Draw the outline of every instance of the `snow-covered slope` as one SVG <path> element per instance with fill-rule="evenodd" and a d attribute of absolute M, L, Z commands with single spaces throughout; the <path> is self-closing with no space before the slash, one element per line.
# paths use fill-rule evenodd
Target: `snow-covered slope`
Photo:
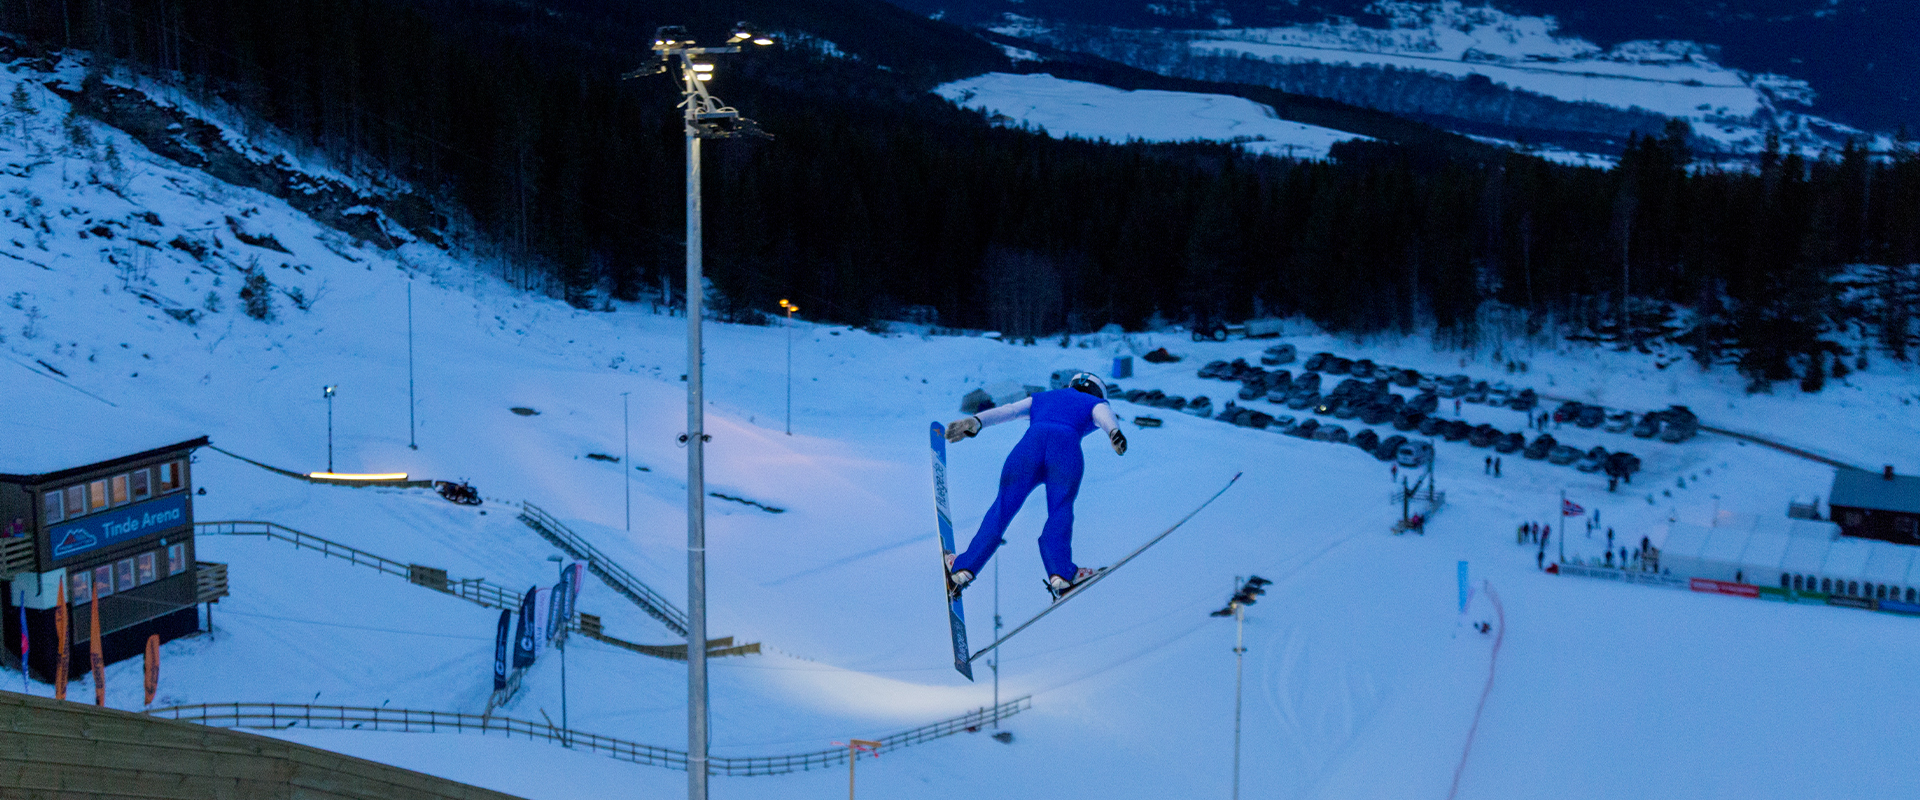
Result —
<path fill-rule="evenodd" d="M 961 106 L 983 112 L 1003 124 L 1032 128 L 1056 136 L 1120 142 L 1134 141 L 1167 142 L 1199 140 L 1236 142 L 1250 152 L 1304 158 L 1324 158 L 1334 142 L 1369 138 L 1346 132 L 1279 119 L 1271 107 L 1230 95 L 1152 90 L 1126 91 L 1094 83 L 1060 79 L 1050 75 L 990 73 L 937 86 L 934 92 Z"/>
<path fill-rule="evenodd" d="M 1391 537 L 1390 468 L 1357 451 L 1168 413 L 1164 428 L 1137 429 L 1124 459 L 1093 441 L 1076 517 L 1076 554 L 1097 565 L 1133 548 L 1241 471 L 1241 482 L 1180 532 L 1006 647 L 1000 696 L 1034 695 L 1034 708 L 1010 721 L 1012 744 L 961 734 L 860 764 L 862 795 L 915 798 L 1220 796 L 1228 791 L 1233 705 L 1232 624 L 1210 617 L 1242 574 L 1276 581 L 1248 614 L 1244 789 L 1247 797 L 1441 796 L 1458 776 L 1460 797 L 1908 796 L 1920 791 L 1919 734 L 1901 715 L 1920 699 L 1909 673 L 1920 652 L 1914 620 L 1545 576 L 1511 536 L 1521 520 L 1551 521 L 1563 489 L 1630 540 L 1711 508 L 1778 515 L 1788 497 L 1824 493 L 1829 470 L 1776 452 L 1710 436 L 1678 447 L 1590 432 L 1592 442 L 1637 449 L 1647 466 L 1629 491 L 1610 495 L 1598 477 L 1510 458 L 1500 479 L 1472 473 L 1483 452 L 1442 443 L 1438 476 L 1451 501 L 1422 537 Z M 310 486 L 205 450 L 196 462 L 199 519 L 267 519 L 390 557 L 515 586 L 552 580 L 554 550 L 512 519 L 512 501 L 530 500 L 567 521 L 668 597 L 684 595 L 683 320 L 632 307 L 596 314 L 510 290 L 475 263 L 418 243 L 387 251 L 347 240 L 266 196 L 210 181 L 82 119 L 93 149 L 68 147 L 63 100 L 29 84 L 39 114 L 0 142 L 0 442 L 29 441 L 120 413 L 153 416 L 208 434 L 218 446 L 284 467 L 317 470 L 327 457 L 325 385 L 335 385 L 335 467 L 473 480 L 489 502 L 456 508 L 428 493 Z M 992 702 L 991 672 L 969 685 L 948 667 L 924 439 L 927 421 L 951 418 L 964 391 L 1008 378 L 1038 384 L 1054 369 L 1104 365 L 1117 349 L 1169 346 L 1187 361 L 1146 365 L 1128 383 L 1192 396 L 1224 388 L 1192 373 L 1206 359 L 1254 356 L 1263 342 L 1191 343 L 1180 333 L 1081 337 L 1073 347 L 1020 347 L 978 337 L 878 334 L 798 321 L 795 328 L 708 326 L 708 487 L 783 510 L 709 501 L 709 583 L 714 633 L 767 644 L 765 656 L 714 661 L 714 749 L 730 756 L 802 752 L 921 724 Z M 495 613 L 272 541 L 207 536 L 200 557 L 231 564 L 233 594 L 215 609 L 215 632 L 164 647 L 160 703 L 277 701 L 478 711 L 485 701 Z M 1522 380 L 1547 393 L 1643 408 L 1685 401 L 1709 423 L 1761 432 L 1859 463 L 1912 462 L 1916 373 L 1879 362 L 1819 396 L 1743 397 L 1734 376 L 1655 368 L 1649 358 L 1587 351 L 1436 352 L 1421 341 L 1340 341 L 1297 325 L 1287 341 L 1415 367 L 1503 377 L 1507 358 L 1532 362 Z M 685 776 L 532 742 L 453 735 L 284 730 L 278 735 L 535 798 L 676 795 Z M 578 729 L 672 747 L 684 742 L 684 672 L 680 666 L 577 640 L 566 656 L 570 723 Z M 1038 502 L 1017 519 L 997 565 L 968 596 L 975 640 L 988 636 L 993 610 L 1016 620 L 1041 608 Z M 952 448 L 955 526 L 968 537 L 995 490 L 1000 460 L 1020 432 L 1012 425 Z M 715 798 L 813 798 L 840 790 L 838 772 L 715 780 Z M 666 643 L 664 629 L 591 580 L 581 602 L 621 638 Z M 507 714 L 560 718 L 560 664 L 544 658 Z M 1453 584 L 1459 560 L 1500 597 L 1505 623 L 1500 651 L 1466 623 L 1495 618 L 1484 590 L 1462 615 Z M 262 270 L 274 287 L 271 322 L 240 313 L 241 268 Z M 109 703 L 140 708 L 137 662 L 108 669 Z M 409 437 L 408 290 L 411 286 L 418 430 Z M 784 436 L 785 346 L 793 334 L 793 431 Z M 586 458 L 624 452 L 623 392 L 631 410 L 631 463 Z M 1468 405 L 1463 415 L 1517 428 L 1519 415 Z M 1602 544 L 1573 526 L 1568 555 L 1592 557 Z M 287 252 L 241 243 L 235 229 L 272 236 Z M 6 72 L 0 94 L 38 75 Z M 111 141 L 125 172 L 102 160 Z"/>

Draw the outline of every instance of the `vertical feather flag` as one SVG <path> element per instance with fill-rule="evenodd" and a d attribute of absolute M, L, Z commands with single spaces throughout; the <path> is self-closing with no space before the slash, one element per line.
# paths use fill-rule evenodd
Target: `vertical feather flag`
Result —
<path fill-rule="evenodd" d="M 22 690 L 24 694 L 28 691 L 28 683 L 30 641 L 28 633 L 26 609 L 24 602 L 19 605 L 20 649 L 20 656 L 22 668 L 23 685 Z"/>
<path fill-rule="evenodd" d="M 145 647 L 144 660 L 144 705 L 151 706 L 156 695 L 159 672 L 159 648 L 160 642 L 158 634 L 153 634 L 148 637 Z"/>
<path fill-rule="evenodd" d="M 55 615 L 55 622 L 57 646 L 57 664 L 54 677 L 55 689 L 55 700 L 65 700 L 70 664 L 70 633 L 69 610 L 66 594 L 66 583 L 64 579 L 58 591 Z"/>
<path fill-rule="evenodd" d="M 507 688 L 508 659 L 511 618 L 511 611 L 502 608 L 497 626 L 496 645 L 493 668 L 493 689 L 497 692 Z"/>
<path fill-rule="evenodd" d="M 96 585 L 91 593 L 90 608 L 90 663 L 95 692 L 96 706 L 105 707 L 104 666 L 100 629 L 98 599 L 100 592 Z"/>
<path fill-rule="evenodd" d="M 531 618 L 534 611 L 535 599 L 538 588 L 534 587 L 525 595 L 521 604 L 516 630 L 512 665 L 513 669 L 521 669 L 533 664 L 535 659 L 535 647 L 532 634 L 533 625 Z"/>

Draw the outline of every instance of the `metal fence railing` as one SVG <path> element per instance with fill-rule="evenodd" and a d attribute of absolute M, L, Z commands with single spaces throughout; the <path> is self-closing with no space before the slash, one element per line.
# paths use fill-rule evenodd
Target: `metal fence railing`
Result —
<path fill-rule="evenodd" d="M 217 703 L 162 707 L 146 712 L 152 716 L 230 728 L 275 729 L 299 726 L 309 728 L 409 732 L 451 732 L 518 737 L 554 742 L 638 764 L 686 770 L 689 762 L 685 751 L 632 742 L 508 717 L 404 709 L 277 703 Z M 843 747 L 793 755 L 742 757 L 713 756 L 709 761 L 709 774 L 727 776 L 757 776 L 790 773 L 845 764 L 849 751 Z M 987 725 L 1032 707 L 1029 695 L 993 707 L 977 709 L 966 714 L 881 738 L 878 753 L 930 741 Z"/>
<path fill-rule="evenodd" d="M 589 570 L 644 611 L 681 636 L 688 635 L 688 625 L 686 614 L 615 562 L 600 552 L 583 538 L 533 503 L 522 502 L 521 521 L 577 560 L 585 562 Z"/>
<path fill-rule="evenodd" d="M 196 535 L 260 536 L 287 542 L 300 548 L 318 551 L 326 557 L 345 560 L 352 564 L 378 570 L 486 607 L 500 609 L 519 609 L 521 594 L 480 578 L 446 580 L 444 571 L 400 562 L 270 522 L 254 521 L 214 521 L 195 523 Z"/>

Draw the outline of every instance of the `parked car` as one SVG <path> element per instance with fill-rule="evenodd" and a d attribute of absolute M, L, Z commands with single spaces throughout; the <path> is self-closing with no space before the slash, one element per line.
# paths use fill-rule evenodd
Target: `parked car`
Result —
<path fill-rule="evenodd" d="M 1354 361 L 1350 372 L 1354 377 L 1362 379 L 1371 379 L 1374 375 L 1376 367 L 1375 363 L 1369 359 L 1362 359 Z"/>
<path fill-rule="evenodd" d="M 1297 418 L 1292 415 L 1274 415 L 1269 425 L 1270 428 L 1278 429 L 1283 431 L 1297 422 Z"/>
<path fill-rule="evenodd" d="M 1144 405 L 1157 407 L 1158 401 L 1166 395 L 1159 390 L 1156 389 L 1152 390 L 1148 390 L 1132 401 Z"/>
<path fill-rule="evenodd" d="M 1394 435 L 1382 439 L 1372 451 L 1377 460 L 1386 461 L 1396 459 L 1400 447 L 1408 441 L 1407 437 L 1400 435 Z"/>
<path fill-rule="evenodd" d="M 1407 408 L 1398 413 L 1395 418 L 1393 424 L 1394 429 L 1401 431 L 1415 431 L 1427 419 L 1427 414 Z"/>
<path fill-rule="evenodd" d="M 1312 412 L 1316 414 L 1331 416 L 1338 405 L 1342 402 L 1339 398 L 1330 396 L 1323 396 L 1322 400 L 1312 408 Z"/>
<path fill-rule="evenodd" d="M 1225 379 L 1231 369 L 1229 362 L 1222 360 L 1217 360 L 1208 363 L 1199 369 L 1198 376 L 1207 379 Z"/>
<path fill-rule="evenodd" d="M 1257 429 L 1264 429 L 1270 426 L 1273 422 L 1275 418 L 1273 416 L 1257 410 L 1253 410 L 1249 412 L 1248 426 Z"/>
<path fill-rule="evenodd" d="M 1473 427 L 1467 438 L 1470 446 L 1482 448 L 1490 447 L 1501 435 L 1499 431 L 1489 424 L 1483 424 Z"/>
<path fill-rule="evenodd" d="M 1322 399 L 1318 393 L 1310 390 L 1297 389 L 1287 402 L 1286 407 L 1293 410 L 1306 410 L 1318 405 Z"/>
<path fill-rule="evenodd" d="M 1251 400 L 1265 396 L 1267 392 L 1263 381 L 1249 381 L 1244 383 L 1237 393 L 1238 400 Z"/>
<path fill-rule="evenodd" d="M 1433 456 L 1433 448 L 1430 442 L 1422 440 L 1412 440 L 1401 445 L 1397 454 L 1397 460 L 1401 467 L 1414 468 L 1423 466 L 1431 461 Z"/>
<path fill-rule="evenodd" d="M 1371 429 L 1363 429 L 1353 435 L 1348 442 L 1354 446 L 1370 453 L 1378 446 L 1380 439 L 1379 435 Z"/>
<path fill-rule="evenodd" d="M 1353 365 L 1353 360 L 1335 356 L 1323 364 L 1322 370 L 1328 374 L 1339 375 L 1349 374 Z"/>
<path fill-rule="evenodd" d="M 1577 414 L 1574 421 L 1579 427 L 1589 429 L 1598 427 L 1605 422 L 1606 413 L 1604 408 L 1593 405 L 1583 405 Z"/>
<path fill-rule="evenodd" d="M 1526 388 L 1517 393 L 1507 404 L 1510 409 L 1525 412 L 1530 412 L 1538 406 L 1538 395 L 1532 388 Z"/>
<path fill-rule="evenodd" d="M 1309 417 L 1302 420 L 1288 430 L 1290 434 L 1303 438 L 1311 439 L 1321 424 L 1318 420 Z"/>
<path fill-rule="evenodd" d="M 1449 375 L 1440 382 L 1439 386 L 1444 388 L 1440 393 L 1443 397 L 1456 398 L 1464 396 L 1472 386 L 1472 380 L 1469 376 L 1462 374 Z"/>
<path fill-rule="evenodd" d="M 1576 465 L 1576 469 L 1582 472 L 1590 473 L 1600 471 L 1605 465 L 1609 454 L 1604 447 L 1597 446 L 1586 452 Z"/>
<path fill-rule="evenodd" d="M 1413 410 L 1425 414 L 1431 414 L 1438 410 L 1439 404 L 1439 395 L 1433 392 L 1422 392 L 1409 401 L 1408 407 Z"/>
<path fill-rule="evenodd" d="M 1394 409 L 1389 405 L 1382 402 L 1374 402 L 1363 407 L 1360 412 L 1360 419 L 1367 425 L 1378 425 L 1387 423 L 1394 418 Z"/>
<path fill-rule="evenodd" d="M 1691 438 L 1698 433 L 1699 427 L 1698 419 L 1684 406 L 1675 405 L 1666 410 L 1665 415 L 1666 424 L 1658 437 L 1664 442 L 1677 443 Z"/>
<path fill-rule="evenodd" d="M 1511 454 L 1522 449 L 1525 442 L 1525 436 L 1518 432 L 1510 432 L 1501 435 L 1496 439 L 1492 446 L 1495 451 L 1502 454 Z"/>
<path fill-rule="evenodd" d="M 1355 398 L 1341 400 L 1338 407 L 1334 408 L 1333 415 L 1341 419 L 1355 419 L 1361 415 L 1365 401 Z"/>
<path fill-rule="evenodd" d="M 1276 390 L 1290 391 L 1293 384 L 1293 374 L 1288 370 L 1283 369 L 1269 373 L 1266 380 L 1266 386 L 1269 392 Z"/>
<path fill-rule="evenodd" d="M 1501 407 L 1506 407 L 1513 396 L 1513 390 L 1511 386 L 1503 381 L 1495 384 L 1491 387 L 1486 402 L 1490 405 Z"/>
<path fill-rule="evenodd" d="M 1187 399 L 1182 396 L 1175 395 L 1164 398 L 1160 403 L 1160 407 L 1178 411 L 1185 409 L 1188 403 Z"/>
<path fill-rule="evenodd" d="M 1349 435 L 1344 427 L 1336 424 L 1322 425 L 1315 431 L 1314 440 L 1319 441 L 1337 443 L 1344 443 L 1348 441 Z"/>
<path fill-rule="evenodd" d="M 1409 369 L 1399 369 L 1391 376 L 1394 383 L 1404 388 L 1412 388 L 1418 385 L 1420 381 L 1420 375 L 1417 371 Z"/>
<path fill-rule="evenodd" d="M 1642 415 L 1639 421 L 1632 430 L 1632 435 L 1638 438 L 1654 438 L 1660 434 L 1665 414 L 1660 411 L 1652 411 Z"/>
<path fill-rule="evenodd" d="M 1324 369 L 1327 360 L 1333 358 L 1333 354 L 1325 352 L 1320 352 L 1312 355 L 1302 365 L 1303 370 L 1314 372 L 1318 372 Z"/>
<path fill-rule="evenodd" d="M 1565 465 L 1570 464 L 1583 456 L 1582 452 L 1570 445 L 1555 445 L 1547 456 L 1548 462 L 1557 465 Z"/>
<path fill-rule="evenodd" d="M 1418 374 L 1415 386 L 1420 393 L 1430 393 L 1437 392 L 1438 388 L 1439 380 L 1437 376 L 1422 374 Z"/>
<path fill-rule="evenodd" d="M 1551 420 L 1557 423 L 1573 421 L 1580 412 L 1583 404 L 1577 401 L 1565 401 L 1552 412 Z"/>
<path fill-rule="evenodd" d="M 1270 366 L 1274 366 L 1293 362 L 1297 356 L 1296 348 L 1290 344 L 1278 344 L 1268 347 L 1262 354 L 1261 363 Z"/>
<path fill-rule="evenodd" d="M 1320 390 L 1322 383 L 1322 378 L 1320 374 L 1316 372 L 1310 372 L 1298 376 L 1292 383 L 1295 389 L 1305 388 L 1310 391 L 1317 392 Z"/>
<path fill-rule="evenodd" d="M 1429 416 L 1420 423 L 1418 430 L 1421 435 L 1430 437 L 1440 435 L 1448 426 L 1448 421 L 1442 418 Z"/>
<path fill-rule="evenodd" d="M 1471 386 L 1462 397 L 1466 402 L 1480 404 L 1488 401 L 1491 388 L 1487 381 L 1479 381 Z"/>
<path fill-rule="evenodd" d="M 1203 396 L 1198 396 L 1189 401 L 1184 411 L 1189 414 L 1199 417 L 1205 418 L 1211 416 L 1213 409 L 1210 398 Z"/>
<path fill-rule="evenodd" d="M 1470 435 L 1474 427 L 1462 420 L 1448 420 L 1442 434 L 1445 440 L 1450 442 L 1466 440 Z"/>
<path fill-rule="evenodd" d="M 1628 431 L 1633 427 L 1634 421 L 1633 414 L 1628 411 L 1622 411 L 1607 417 L 1604 429 L 1609 432 L 1619 433 Z"/>
<path fill-rule="evenodd" d="M 1542 434 L 1524 448 L 1522 453 L 1523 457 L 1532 460 L 1544 460 L 1553 448 L 1557 446 L 1557 442 L 1551 434 Z"/>

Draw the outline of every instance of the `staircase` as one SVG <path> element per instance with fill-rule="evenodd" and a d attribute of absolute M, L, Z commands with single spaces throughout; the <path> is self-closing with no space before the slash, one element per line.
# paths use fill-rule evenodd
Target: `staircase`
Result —
<path fill-rule="evenodd" d="M 532 503 L 523 502 L 519 519 L 574 559 L 585 562 L 588 570 L 647 613 L 681 636 L 688 635 L 688 622 L 684 612 L 589 544 L 586 540 Z"/>

